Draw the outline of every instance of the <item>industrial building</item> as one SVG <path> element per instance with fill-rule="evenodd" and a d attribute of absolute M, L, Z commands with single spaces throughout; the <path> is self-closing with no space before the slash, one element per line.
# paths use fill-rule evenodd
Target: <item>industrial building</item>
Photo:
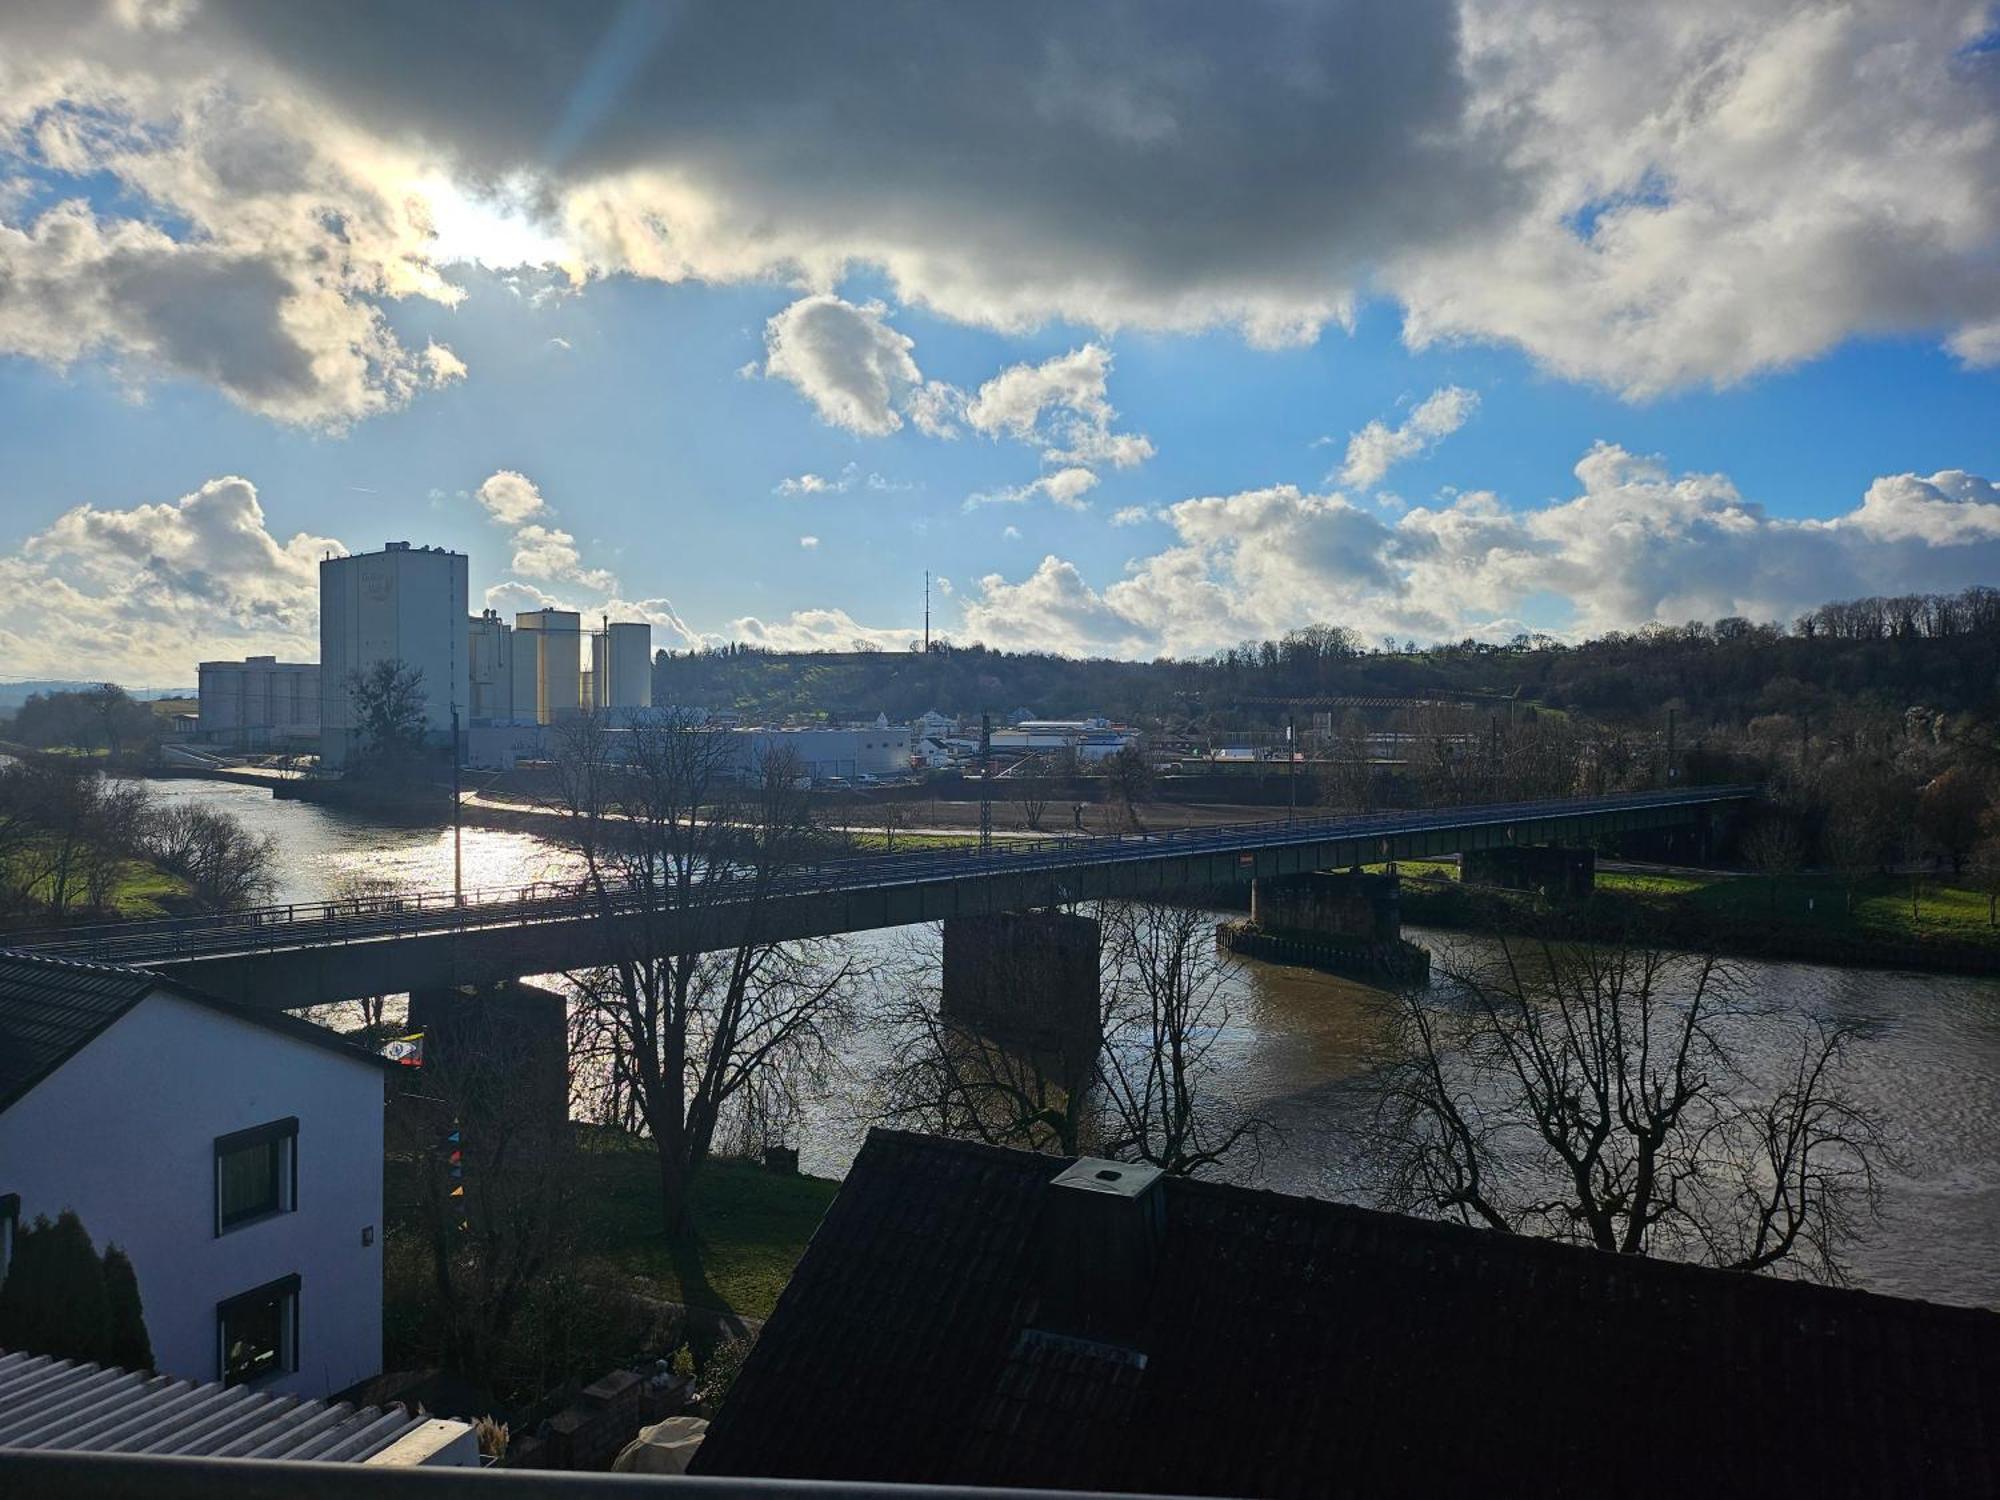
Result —
<path fill-rule="evenodd" d="M 317 739 L 321 721 L 320 665 L 313 663 L 285 663 L 272 656 L 253 656 L 241 661 L 208 661 L 198 665 L 198 716 L 194 732 L 201 740 L 242 750 L 258 750 Z"/>
<path fill-rule="evenodd" d="M 351 688 L 353 679 L 383 661 L 394 661 L 421 674 L 425 728 L 439 744 L 449 743 L 454 717 L 469 705 L 468 559 L 464 554 L 436 548 L 414 548 L 407 542 L 390 542 L 379 552 L 324 559 L 320 565 L 321 701 L 321 766 L 342 769 L 357 747 Z"/>
<path fill-rule="evenodd" d="M 583 710 L 580 615 L 574 611 L 546 609 L 516 615 L 512 655 L 513 697 L 509 719 L 547 724 L 578 716 Z"/>

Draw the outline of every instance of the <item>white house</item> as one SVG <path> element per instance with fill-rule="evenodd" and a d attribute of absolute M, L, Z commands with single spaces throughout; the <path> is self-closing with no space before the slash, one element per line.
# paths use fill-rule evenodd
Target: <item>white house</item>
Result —
<path fill-rule="evenodd" d="M 99 1249 L 116 1242 L 133 1261 L 156 1365 L 165 1374 L 310 1397 L 337 1391 L 381 1371 L 384 1063 L 325 1029 L 279 1012 L 238 1007 L 143 971 L 0 951 L 0 1205 L 22 1224 L 74 1208 Z M 0 1254 L 11 1240 L 12 1224 L 0 1228 Z"/>

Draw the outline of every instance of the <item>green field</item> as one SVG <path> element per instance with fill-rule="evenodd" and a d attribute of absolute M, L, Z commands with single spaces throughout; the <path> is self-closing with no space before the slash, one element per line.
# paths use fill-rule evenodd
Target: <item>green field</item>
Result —
<path fill-rule="evenodd" d="M 107 903 L 118 918 L 130 920 L 144 920 L 172 915 L 176 902 L 188 895 L 187 883 L 142 860 L 124 860 L 109 894 Z M 33 902 L 47 903 L 50 893 L 50 882 L 45 877 L 34 882 L 25 893 Z M 14 888 L 13 871 L 0 872 L 0 878 L 10 889 Z M 72 893 L 72 903 L 81 902 L 80 894 Z"/>
<path fill-rule="evenodd" d="M 1592 906 L 1600 912 L 1628 903 L 1636 910 L 1677 911 L 1711 919 L 1718 932 L 1766 930 L 1802 938 L 1818 933 L 1847 942 L 1876 942 L 1899 945 L 1948 944 L 2000 950 L 2000 928 L 1992 923 L 1988 892 L 1938 876 L 1878 875 L 1851 883 L 1831 874 L 1806 872 L 1776 877 L 1744 873 L 1599 870 Z M 1397 868 L 1414 882 L 1457 882 L 1457 865 L 1440 861 L 1403 861 Z"/>
<path fill-rule="evenodd" d="M 839 1186 L 827 1179 L 774 1173 L 745 1161 L 710 1161 L 696 1175 L 692 1195 L 693 1233 L 683 1243 L 669 1243 L 661 1228 L 656 1157 L 649 1143 L 608 1132 L 584 1135 L 577 1226 L 581 1259 L 645 1281 L 661 1298 L 761 1319 L 767 1317 Z"/>

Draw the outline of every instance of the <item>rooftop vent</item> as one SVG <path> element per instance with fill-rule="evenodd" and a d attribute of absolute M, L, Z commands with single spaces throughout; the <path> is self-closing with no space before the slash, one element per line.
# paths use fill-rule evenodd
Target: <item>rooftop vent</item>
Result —
<path fill-rule="evenodd" d="M 1131 1343 L 1143 1323 L 1166 1231 L 1165 1198 L 1160 1169 L 1147 1165 L 1083 1157 L 1057 1175 L 1048 1186 L 1042 1215 L 1039 1326 L 1048 1331 L 1119 1344 Z"/>
<path fill-rule="evenodd" d="M 384 543 L 384 550 L 394 552 L 410 550 L 411 544 L 407 541 L 389 541 Z"/>

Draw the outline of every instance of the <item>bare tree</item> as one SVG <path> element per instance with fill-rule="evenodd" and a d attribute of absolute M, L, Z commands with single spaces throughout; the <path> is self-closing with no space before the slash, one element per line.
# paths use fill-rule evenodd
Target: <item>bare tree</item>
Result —
<path fill-rule="evenodd" d="M 274 888 L 277 844 L 272 834 L 255 835 L 230 814 L 187 801 L 157 810 L 144 820 L 142 845 L 158 866 L 186 880 L 194 896 L 209 910 L 237 910 L 268 894 Z"/>
<path fill-rule="evenodd" d="M 881 1018 L 892 1045 L 875 1081 L 876 1114 L 888 1122 L 936 1134 L 1067 1156 L 1080 1155 L 1092 1133 L 1092 1094 L 1098 1063 L 1095 1039 L 1088 1045 L 1037 1046 L 996 1038 L 947 1013 L 937 975 L 935 952 L 915 951 L 892 984 Z M 1036 978 L 1023 959 L 1018 974 L 996 976 L 996 983 L 1032 984 Z M 1002 951 L 995 960 L 1005 967 L 1013 956 Z"/>
<path fill-rule="evenodd" d="M 1875 1119 L 1840 1088 L 1845 1063 L 1862 1030 L 1857 1023 L 1786 1015 L 1751 1000 L 1737 972 L 1714 959 L 1633 947 L 1588 947 L 1501 942 L 1490 960 L 1447 960 L 1435 989 L 1400 994 L 1375 1124 L 1387 1206 L 1632 1254 L 1663 1254 L 1747 1271 L 1787 1264 L 1808 1278 L 1841 1280 L 1841 1252 L 1859 1218 L 1878 1209 L 1878 1171 L 1889 1158 Z M 1753 1073 L 1752 1054 L 1780 1060 Z"/>
<path fill-rule="evenodd" d="M 565 726 L 555 758 L 557 827 L 583 864 L 582 887 L 599 905 L 618 952 L 614 963 L 573 976 L 582 1002 L 604 1017 L 621 1088 L 657 1150 L 664 1226 L 671 1236 L 686 1230 L 688 1179 L 709 1154 L 725 1112 L 778 1071 L 817 1073 L 828 1068 L 862 968 L 836 940 L 777 942 L 771 930 L 772 905 L 782 892 L 796 892 L 818 844 L 798 766 L 789 755 L 770 754 L 745 777 L 737 761 L 739 737 L 673 717 L 615 732 L 593 717 Z"/>
<path fill-rule="evenodd" d="M 1104 774 L 1125 815 L 1126 823 L 1134 830 L 1142 828 L 1137 805 L 1150 796 L 1153 789 L 1153 772 L 1145 752 L 1137 743 L 1128 743 L 1102 762 Z"/>
<path fill-rule="evenodd" d="M 391 1108 L 389 1150 L 400 1158 L 414 1194 L 415 1224 L 428 1268 L 437 1354 L 447 1366 L 491 1381 L 536 1283 L 563 1265 L 570 1245 L 577 1166 L 568 1122 L 547 1107 L 549 1080 L 524 1077 L 523 1052 L 507 1027 L 494 1028 L 483 1021 L 449 1027 L 449 1041 L 429 1038 L 422 1071 Z"/>
<path fill-rule="evenodd" d="M 1779 879 L 1799 868 L 1803 851 L 1797 830 L 1789 819 L 1778 815 L 1767 815 L 1758 821 L 1742 839 L 1742 851 L 1747 861 L 1769 880 L 1770 909 L 1775 914 L 1777 908 Z"/>
<path fill-rule="evenodd" d="M 894 853 L 897 835 L 907 830 L 913 822 L 913 813 L 910 803 L 897 797 L 885 795 L 875 806 L 875 821 L 883 836 L 885 853 Z"/>
<path fill-rule="evenodd" d="M 1232 1022 L 1227 982 L 1235 961 L 1218 951 L 1212 915 L 1193 906 L 1135 902 L 1105 903 L 1101 918 L 1104 924 L 1107 1026 L 1099 1073 L 1105 1098 L 1103 1155 L 1148 1162 L 1173 1175 L 1194 1175 L 1239 1151 L 1257 1153 L 1270 1123 L 1255 1116 L 1230 1116 L 1216 1099 L 1217 1044 Z"/>
<path fill-rule="evenodd" d="M 1044 817 L 1049 800 L 1046 764 L 1038 762 L 1010 778 L 1015 804 L 1020 810 L 1025 827 L 1030 831 L 1041 832 Z"/>

